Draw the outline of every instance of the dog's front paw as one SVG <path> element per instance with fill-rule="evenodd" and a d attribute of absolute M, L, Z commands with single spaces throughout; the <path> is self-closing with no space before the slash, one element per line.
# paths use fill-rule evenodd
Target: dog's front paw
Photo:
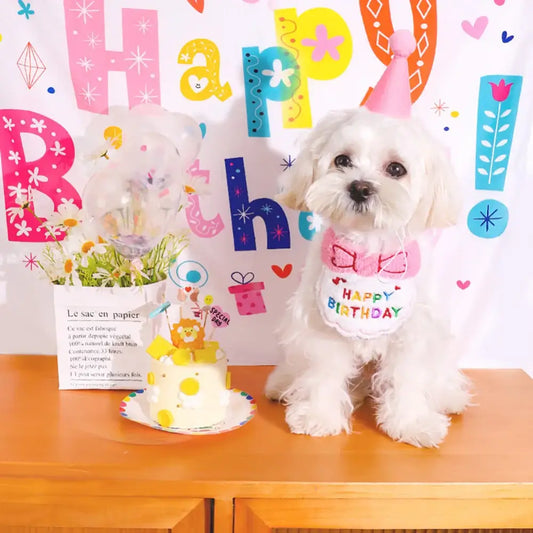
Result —
<path fill-rule="evenodd" d="M 350 420 L 345 417 L 342 412 L 328 412 L 322 413 L 311 409 L 308 402 L 298 402 L 287 407 L 286 412 L 286 421 L 292 433 L 301 434 L 305 434 L 318 437 L 326 436 L 337 435 L 344 431 L 347 433 L 351 432 Z"/>
<path fill-rule="evenodd" d="M 419 447 L 437 447 L 443 441 L 447 434 L 450 421 L 448 417 L 442 414 L 435 412 L 428 412 L 415 418 L 404 420 L 400 417 L 391 417 L 380 422 L 380 426 L 389 436 L 395 440 L 407 443 Z"/>

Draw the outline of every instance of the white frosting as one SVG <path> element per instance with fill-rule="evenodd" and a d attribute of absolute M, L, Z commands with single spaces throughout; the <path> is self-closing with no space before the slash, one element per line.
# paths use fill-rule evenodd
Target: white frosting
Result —
<path fill-rule="evenodd" d="M 184 429 L 210 426 L 220 422 L 225 418 L 230 392 L 226 387 L 227 359 L 223 357 L 214 363 L 194 362 L 184 365 L 175 365 L 170 357 L 164 356 L 159 359 L 152 359 L 147 391 L 147 396 L 149 400 L 150 418 L 161 425 Z"/>

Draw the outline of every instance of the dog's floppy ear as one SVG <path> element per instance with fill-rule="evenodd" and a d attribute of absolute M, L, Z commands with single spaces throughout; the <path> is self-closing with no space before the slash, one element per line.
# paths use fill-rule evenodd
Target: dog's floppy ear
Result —
<path fill-rule="evenodd" d="M 461 208 L 460 184 L 451 163 L 449 153 L 441 146 L 431 140 L 426 152 L 425 169 L 425 193 L 417 211 L 417 222 L 424 228 L 443 228 L 454 225 L 457 221 Z"/>

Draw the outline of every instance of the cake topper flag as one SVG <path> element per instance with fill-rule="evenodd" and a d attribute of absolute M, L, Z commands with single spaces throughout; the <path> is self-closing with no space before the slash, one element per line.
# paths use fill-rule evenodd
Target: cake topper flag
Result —
<path fill-rule="evenodd" d="M 365 103 L 365 107 L 371 111 L 397 118 L 410 118 L 411 106 L 408 65 L 407 59 L 416 47 L 416 42 L 412 34 L 407 30 L 397 30 L 390 38 L 390 44 L 393 54 L 392 60 L 388 66 Z"/>

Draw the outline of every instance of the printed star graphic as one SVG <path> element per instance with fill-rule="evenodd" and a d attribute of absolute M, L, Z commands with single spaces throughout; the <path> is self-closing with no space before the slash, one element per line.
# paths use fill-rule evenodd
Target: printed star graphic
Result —
<path fill-rule="evenodd" d="M 485 231 L 488 232 L 490 228 L 489 229 L 489 224 L 494 227 L 495 225 L 493 221 L 500 220 L 504 217 L 495 217 L 494 215 L 498 212 L 498 208 L 495 208 L 490 214 L 490 208 L 488 204 L 486 207 L 486 213 L 480 211 L 480 217 L 475 217 L 474 220 L 481 220 L 480 227 L 485 226 Z"/>
<path fill-rule="evenodd" d="M 283 158 L 283 163 L 282 163 L 279 165 L 283 167 L 283 171 L 285 171 L 293 165 L 295 161 L 295 159 L 291 159 L 293 158 L 289 155 L 287 159 Z"/>
<path fill-rule="evenodd" d="M 87 72 L 93 68 L 94 64 L 90 58 L 85 57 L 78 59 L 77 64 L 79 65 Z"/>
<path fill-rule="evenodd" d="M 96 94 L 96 89 L 95 87 L 91 87 L 89 83 L 88 83 L 86 88 L 82 88 L 81 93 L 89 105 L 93 103 L 98 95 L 99 96 L 101 95 L 97 93 Z"/>
<path fill-rule="evenodd" d="M 243 203 L 242 206 L 240 210 L 236 210 L 238 211 L 232 215 L 236 216 L 240 219 L 239 220 L 244 222 L 245 223 L 251 218 L 253 217 L 254 213 L 250 211 L 250 206 L 249 206 L 245 208 Z"/>
<path fill-rule="evenodd" d="M 91 13 L 95 13 L 99 11 L 98 9 L 91 9 L 94 3 L 94 0 L 91 0 L 87 6 L 87 0 L 82 0 L 82 3 L 76 2 L 77 9 L 75 8 L 69 10 L 71 11 L 78 12 L 78 18 L 83 17 L 83 23 L 87 25 L 87 17 L 92 19 L 93 17 Z"/>
<path fill-rule="evenodd" d="M 151 28 L 151 24 L 148 23 L 150 22 L 149 20 L 145 20 L 144 16 L 138 23 L 137 26 L 139 30 L 140 31 L 144 34 Z"/>
<path fill-rule="evenodd" d="M 90 47 L 94 49 L 97 46 L 102 42 L 98 35 L 93 32 L 91 34 L 90 33 L 85 41 L 86 42 L 87 42 Z"/>
<path fill-rule="evenodd" d="M 275 229 L 271 233 L 275 239 L 276 238 L 279 241 L 286 235 L 287 231 L 278 224 Z"/>
<path fill-rule="evenodd" d="M 130 52 L 131 57 L 126 59 L 126 61 L 131 61 L 132 63 L 129 68 L 130 69 L 137 67 L 137 72 L 140 76 L 141 70 L 141 66 L 148 68 L 146 61 L 153 61 L 153 59 L 145 57 L 146 53 L 144 50 L 142 53 L 138 45 L 136 52 Z"/>
<path fill-rule="evenodd" d="M 435 114 L 438 114 L 439 116 L 449 108 L 446 104 L 447 103 L 443 102 L 439 99 L 438 102 L 434 103 L 433 107 L 431 109 L 435 111 Z"/>
<path fill-rule="evenodd" d="M 273 208 L 270 204 L 264 204 L 261 208 L 262 211 L 268 215 L 269 214 L 272 212 Z"/>
<path fill-rule="evenodd" d="M 30 268 L 31 271 L 39 266 L 37 260 L 37 256 L 34 256 L 30 251 L 30 254 L 25 256 L 23 263 L 25 264 L 25 268 Z"/>
<path fill-rule="evenodd" d="M 148 89 L 146 85 L 145 84 L 144 90 L 140 91 L 136 98 L 140 99 L 141 103 L 152 103 L 155 98 L 156 100 L 157 96 L 157 95 L 152 93 L 154 93 L 154 89 Z"/>

